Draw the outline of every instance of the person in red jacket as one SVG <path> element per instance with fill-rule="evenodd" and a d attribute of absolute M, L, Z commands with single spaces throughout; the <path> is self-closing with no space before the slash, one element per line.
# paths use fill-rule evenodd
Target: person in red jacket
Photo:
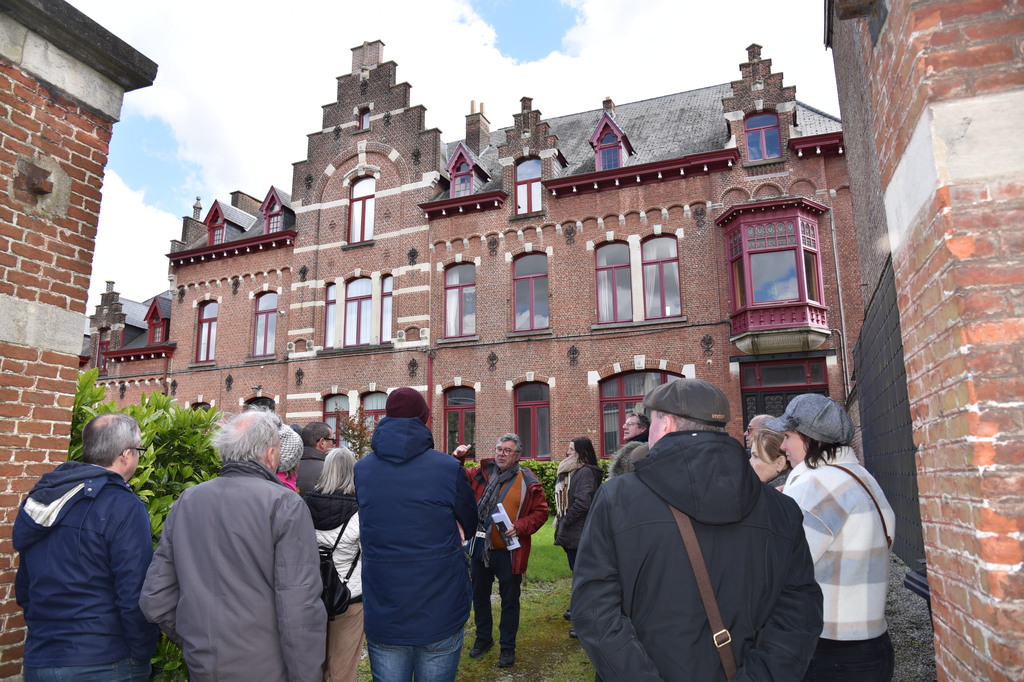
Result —
<path fill-rule="evenodd" d="M 517 435 L 509 433 L 502 436 L 496 446 L 494 459 L 483 461 L 477 466 L 466 470 L 478 504 L 478 523 L 475 534 L 482 545 L 482 551 L 473 552 L 471 571 L 476 639 L 469 655 L 474 658 L 480 657 L 493 646 L 493 624 L 490 599 L 494 581 L 497 577 L 501 606 L 499 629 L 500 654 L 497 667 L 506 668 L 514 666 L 516 641 L 520 612 L 520 591 L 523 575 L 527 569 L 531 545 L 531 536 L 547 521 L 548 509 L 544 488 L 532 471 L 519 465 L 523 445 Z M 500 502 L 512 523 L 504 532 L 493 523 L 492 516 Z M 464 458 L 469 448 L 460 445 L 453 454 L 460 459 Z M 467 529 L 467 539 L 473 539 L 473 529 Z M 520 547 L 509 550 L 508 544 L 514 545 L 517 540 Z"/>

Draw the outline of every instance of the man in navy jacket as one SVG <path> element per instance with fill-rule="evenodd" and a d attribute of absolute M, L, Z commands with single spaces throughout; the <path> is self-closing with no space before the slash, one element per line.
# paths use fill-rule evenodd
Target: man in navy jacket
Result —
<path fill-rule="evenodd" d="M 138 466 L 142 439 L 136 420 L 120 413 L 109 413 L 94 418 L 83 428 L 83 461 L 67 462 L 41 477 L 20 508 L 13 530 L 13 546 L 21 555 L 16 581 L 16 601 L 24 610 L 28 631 L 24 657 L 24 680 L 53 679 L 65 674 L 91 675 L 88 679 L 147 680 L 159 635 L 158 627 L 147 622 L 139 607 L 140 590 L 153 553 L 149 518 L 145 505 L 127 484 Z"/>
<path fill-rule="evenodd" d="M 471 588 L 460 532 L 472 533 L 476 524 L 476 507 L 473 492 L 458 460 L 433 449 L 433 438 L 427 426 L 430 412 L 422 396 L 413 388 L 403 387 L 391 392 L 386 401 L 386 416 L 377 424 L 371 442 L 372 452 L 355 465 L 355 484 L 359 507 L 363 568 L 364 627 L 374 679 L 411 680 L 415 669 L 416 679 L 454 680 L 460 657 L 464 627 L 470 612 Z"/>

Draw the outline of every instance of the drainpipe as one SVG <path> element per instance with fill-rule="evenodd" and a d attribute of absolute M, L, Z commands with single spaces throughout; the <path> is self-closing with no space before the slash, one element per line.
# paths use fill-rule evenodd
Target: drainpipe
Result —
<path fill-rule="evenodd" d="M 437 351 L 432 349 L 427 352 L 427 390 L 426 401 L 428 408 L 431 424 L 427 426 L 432 429 L 432 417 L 433 377 L 433 373 L 434 359 Z"/>
<path fill-rule="evenodd" d="M 840 318 L 840 330 L 832 330 L 841 332 L 840 347 L 842 354 L 842 363 L 844 390 L 844 405 L 850 394 L 849 381 L 849 371 L 846 348 L 847 333 L 842 281 L 839 265 L 834 208 L 830 206 L 829 215 L 837 287 Z M 830 189 L 830 198 L 835 198 L 835 191 Z"/>

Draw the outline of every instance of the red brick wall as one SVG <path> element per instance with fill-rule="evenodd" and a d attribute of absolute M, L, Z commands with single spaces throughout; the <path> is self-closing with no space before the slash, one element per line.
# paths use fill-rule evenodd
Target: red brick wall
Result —
<path fill-rule="evenodd" d="M 1024 676 L 1024 551 L 1021 541 L 1024 519 L 1019 487 L 1024 470 L 1024 411 L 1021 407 L 1024 315 L 1020 302 L 1024 283 L 1024 191 L 1020 147 L 1014 135 L 999 140 L 991 131 L 1019 119 L 1024 83 L 1021 36 L 1024 31 L 1024 14 L 1018 2 L 999 0 L 895 2 L 874 44 L 866 20 L 836 21 L 834 45 L 841 102 L 861 114 L 869 149 L 862 150 L 878 167 L 875 201 L 886 201 L 918 462 L 918 476 L 940 680 L 1017 680 Z M 920 204 L 901 205 L 901 195 L 923 188 L 929 192 Z M 916 187 L 906 179 L 910 167 L 918 177 Z M 858 172 L 853 181 L 872 178 Z"/>
<path fill-rule="evenodd" d="M 84 314 L 96 229 L 102 180 L 112 122 L 76 104 L 0 58 L 0 177 L 6 178 L 0 200 L 0 293 L 44 311 L 49 307 Z M 60 353 L 16 342 L 0 343 L 0 580 L 0 679 L 20 672 L 21 647 L 25 634 L 22 612 L 15 602 L 13 586 L 17 556 L 11 545 L 11 526 L 22 498 L 39 476 L 66 459 L 78 362 L 78 353 Z M 17 180 L 32 164 L 48 172 L 53 191 L 42 194 L 19 190 Z"/>

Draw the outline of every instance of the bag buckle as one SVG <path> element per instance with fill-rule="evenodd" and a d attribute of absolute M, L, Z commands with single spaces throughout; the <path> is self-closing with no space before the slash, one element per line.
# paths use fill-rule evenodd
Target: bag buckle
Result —
<path fill-rule="evenodd" d="M 486 538 L 487 535 L 486 531 L 478 530 L 477 530 L 475 534 L 475 537 L 480 538 Z"/>
<path fill-rule="evenodd" d="M 713 634 L 713 639 L 717 649 L 730 644 L 732 641 L 731 635 L 728 630 L 723 628 L 723 629 Z"/>

